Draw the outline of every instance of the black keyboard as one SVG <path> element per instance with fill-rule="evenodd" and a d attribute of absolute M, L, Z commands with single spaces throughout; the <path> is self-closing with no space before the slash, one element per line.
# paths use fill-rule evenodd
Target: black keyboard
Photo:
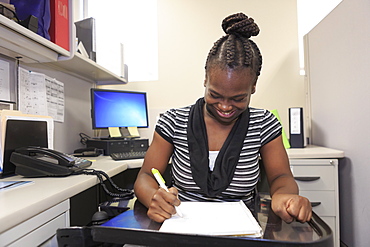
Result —
<path fill-rule="evenodd" d="M 132 151 L 130 152 L 125 152 L 115 153 L 111 153 L 110 155 L 113 160 L 122 160 L 137 159 L 141 159 L 145 157 L 146 151 Z"/>

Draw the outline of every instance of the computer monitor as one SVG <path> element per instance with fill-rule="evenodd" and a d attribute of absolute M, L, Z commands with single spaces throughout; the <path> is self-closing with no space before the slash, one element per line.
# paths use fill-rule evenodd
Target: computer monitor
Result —
<path fill-rule="evenodd" d="M 140 92 L 116 90 L 109 90 L 92 88 L 91 93 L 92 125 L 93 129 L 101 129 L 117 127 L 119 128 L 126 127 L 132 127 L 147 128 L 149 125 L 146 92 Z"/>

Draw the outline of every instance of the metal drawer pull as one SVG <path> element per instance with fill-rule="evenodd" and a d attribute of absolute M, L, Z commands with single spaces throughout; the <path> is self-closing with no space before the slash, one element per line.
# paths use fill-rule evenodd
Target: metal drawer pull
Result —
<path fill-rule="evenodd" d="M 316 177 L 294 177 L 295 180 L 302 181 L 313 181 L 318 180 L 321 178 L 318 176 Z"/>
<path fill-rule="evenodd" d="M 314 207 L 318 206 L 322 203 L 320 202 L 311 202 L 311 206 Z"/>

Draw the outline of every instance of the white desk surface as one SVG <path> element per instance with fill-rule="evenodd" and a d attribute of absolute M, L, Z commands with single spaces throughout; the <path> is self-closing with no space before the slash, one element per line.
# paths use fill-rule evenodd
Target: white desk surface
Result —
<path fill-rule="evenodd" d="M 51 177 L 39 178 L 24 178 L 20 176 L 15 176 L 2 179 L 2 181 L 17 181 L 21 180 L 34 181 L 34 183 L 4 191 L 0 191 L 0 233 L 1 233 L 21 223 L 42 212 L 75 195 L 99 183 L 97 176 L 83 175 L 72 176 L 66 177 L 59 177 L 55 178 Z M 114 161 L 108 156 L 100 156 L 98 157 L 86 158 L 93 161 L 91 168 L 104 171 L 111 177 L 127 169 L 138 168 L 143 164 L 143 159 L 119 161 Z M 286 150 L 290 159 L 317 158 L 344 158 L 344 151 L 311 145 L 304 148 L 291 148 Z"/>
<path fill-rule="evenodd" d="M 46 210 L 69 198 L 99 183 L 98 177 L 90 175 L 75 175 L 64 177 L 25 178 L 19 175 L 2 179 L 2 181 L 17 181 L 21 180 L 34 181 L 34 183 L 3 191 L 0 191 L 0 233 L 1 233 L 21 223 Z M 111 177 L 129 168 L 140 167 L 143 161 L 142 159 L 135 160 L 115 161 L 108 156 L 100 156 L 96 157 L 86 158 L 94 162 L 90 168 L 104 171 Z"/>
<path fill-rule="evenodd" d="M 289 158 L 292 159 L 314 158 L 318 159 L 321 158 L 333 158 L 331 159 L 338 158 L 343 158 L 344 156 L 344 151 L 328 148 L 319 146 L 311 145 L 306 146 L 308 147 L 302 148 L 292 148 L 286 149 Z"/>

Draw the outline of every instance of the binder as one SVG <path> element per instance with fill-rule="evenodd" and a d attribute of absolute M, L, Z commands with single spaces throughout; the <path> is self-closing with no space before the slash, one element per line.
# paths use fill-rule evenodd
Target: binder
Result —
<path fill-rule="evenodd" d="M 291 148 L 302 148 L 305 146 L 304 135 L 304 125 L 303 108 L 301 107 L 291 107 L 293 108 L 289 108 L 289 140 Z"/>
<path fill-rule="evenodd" d="M 51 41 L 63 48 L 70 51 L 70 41 L 69 18 L 69 11 L 68 0 L 50 0 L 50 7 L 51 19 L 49 31 Z"/>
<path fill-rule="evenodd" d="M 287 137 L 284 127 L 282 127 L 282 135 L 283 143 L 285 148 L 288 149 L 291 147 L 290 144 L 289 139 Z M 278 109 L 274 109 L 272 110 L 271 111 L 271 112 L 279 121 L 282 126 L 282 124 L 281 119 L 277 110 Z"/>
<path fill-rule="evenodd" d="M 92 18 L 87 18 L 80 21 L 75 22 L 76 30 L 76 35 L 78 39 L 78 43 L 82 42 L 83 45 L 90 59 L 96 62 L 96 48 L 95 19 L 91 17 Z"/>

